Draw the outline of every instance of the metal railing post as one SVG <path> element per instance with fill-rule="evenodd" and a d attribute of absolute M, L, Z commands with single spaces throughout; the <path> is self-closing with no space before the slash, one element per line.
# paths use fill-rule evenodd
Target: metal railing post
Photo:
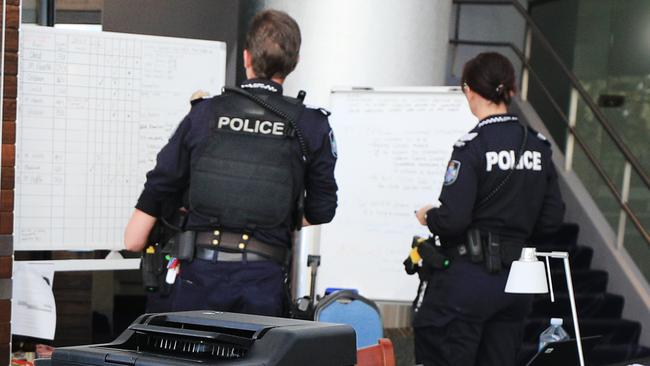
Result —
<path fill-rule="evenodd" d="M 529 84 L 529 71 L 527 65 L 530 61 L 531 46 L 532 40 L 532 32 L 529 26 L 526 24 L 526 32 L 524 48 L 524 52 L 525 62 L 523 62 L 522 68 L 521 91 L 520 96 L 523 101 L 527 101 L 528 90 Z"/>
<path fill-rule="evenodd" d="M 569 127 L 570 127 L 567 131 L 567 137 L 565 153 L 565 171 L 572 171 L 574 153 L 575 143 L 575 138 L 571 130 L 575 128 L 577 121 L 577 119 L 578 91 L 574 88 L 572 88 L 570 97 L 570 101 L 568 117 Z"/>
<path fill-rule="evenodd" d="M 627 160 L 624 167 L 622 187 L 621 198 L 622 203 L 627 204 L 629 199 L 630 186 L 631 176 L 631 170 L 632 168 L 630 163 Z M 617 233 L 616 248 L 620 250 L 623 248 L 625 236 L 626 221 L 627 215 L 625 210 L 621 209 L 619 216 L 618 230 Z"/>

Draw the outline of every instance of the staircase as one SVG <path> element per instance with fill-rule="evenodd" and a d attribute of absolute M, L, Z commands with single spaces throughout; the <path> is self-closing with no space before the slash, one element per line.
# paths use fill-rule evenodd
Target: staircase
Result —
<path fill-rule="evenodd" d="M 534 244 L 541 251 L 565 251 L 569 253 L 578 315 L 582 337 L 601 335 L 601 340 L 591 353 L 586 353 L 585 358 L 588 365 L 606 365 L 650 356 L 650 348 L 639 345 L 639 337 L 641 333 L 641 326 L 639 322 L 622 319 L 622 313 L 625 302 L 622 296 L 607 292 L 608 275 L 606 271 L 590 269 L 594 249 L 578 244 L 579 228 L 577 224 L 564 224 L 556 235 Z M 531 313 L 526 321 L 524 336 L 524 343 L 518 357 L 518 364 L 525 365 L 537 351 L 539 334 L 548 327 L 552 317 L 562 318 L 564 322 L 563 328 L 574 338 L 574 332 L 564 271 L 561 261 L 551 261 L 551 270 L 556 302 L 552 303 L 548 294 L 536 296 Z"/>

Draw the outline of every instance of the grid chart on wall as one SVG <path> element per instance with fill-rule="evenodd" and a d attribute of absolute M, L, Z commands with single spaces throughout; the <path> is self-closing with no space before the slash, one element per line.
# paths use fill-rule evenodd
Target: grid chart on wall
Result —
<path fill-rule="evenodd" d="M 43 27 L 22 27 L 20 43 L 19 84 L 16 154 L 16 208 L 14 228 L 16 250 L 62 250 L 123 249 L 123 231 L 143 186 L 146 174 L 155 164 L 156 156 L 190 108 L 188 97 L 199 88 L 217 94 L 225 82 L 226 45 L 221 42 L 102 32 L 61 30 Z"/>

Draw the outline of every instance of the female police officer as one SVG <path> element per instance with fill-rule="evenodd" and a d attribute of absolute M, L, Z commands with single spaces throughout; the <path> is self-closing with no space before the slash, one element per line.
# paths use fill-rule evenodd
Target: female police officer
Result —
<path fill-rule="evenodd" d="M 443 253 L 453 259 L 449 269 L 435 272 L 429 282 L 421 286 L 414 317 L 416 360 L 425 365 L 514 365 L 517 350 L 521 343 L 523 320 L 530 308 L 530 296 L 505 294 L 504 290 L 510 264 L 532 236 L 554 232 L 563 220 L 564 209 L 551 156 L 550 144 L 542 135 L 522 125 L 517 116 L 506 112 L 515 90 L 514 68 L 507 58 L 497 53 L 481 53 L 465 64 L 462 76 L 462 87 L 472 112 L 480 121 L 473 130 L 456 142 L 446 173 L 438 207 L 426 206 L 415 212 L 419 222 L 441 238 Z"/>

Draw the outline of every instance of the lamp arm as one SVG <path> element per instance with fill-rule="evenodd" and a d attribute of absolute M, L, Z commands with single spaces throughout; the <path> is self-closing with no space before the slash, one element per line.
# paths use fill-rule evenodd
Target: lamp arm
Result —
<path fill-rule="evenodd" d="M 580 366 L 585 366 L 582 344 L 578 321 L 577 311 L 576 307 L 571 274 L 568 253 L 563 259 L 567 284 L 567 287 L 569 295 L 574 326 Z"/>
<path fill-rule="evenodd" d="M 548 279 L 549 288 L 550 292 L 551 302 L 554 302 L 554 293 L 552 281 L 550 266 L 549 258 L 547 255 L 545 258 L 547 275 Z"/>
<path fill-rule="evenodd" d="M 548 252 L 537 252 L 536 250 L 535 255 L 541 257 L 546 257 L 564 259 L 569 257 L 568 252 L 560 252 L 556 251 Z"/>

